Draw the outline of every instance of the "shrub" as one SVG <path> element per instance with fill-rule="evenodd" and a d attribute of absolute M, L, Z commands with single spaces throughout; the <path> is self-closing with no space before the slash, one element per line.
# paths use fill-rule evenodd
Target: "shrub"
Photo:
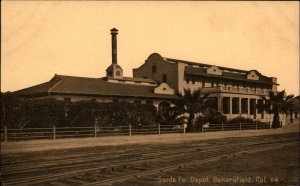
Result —
<path fill-rule="evenodd" d="M 254 120 L 250 118 L 241 117 L 237 117 L 235 118 L 234 118 L 230 120 L 227 121 L 228 124 L 234 124 L 243 123 L 247 123 L 251 124 L 250 123 L 254 124 L 254 123 L 258 122 L 258 124 L 262 124 L 264 122 Z"/>

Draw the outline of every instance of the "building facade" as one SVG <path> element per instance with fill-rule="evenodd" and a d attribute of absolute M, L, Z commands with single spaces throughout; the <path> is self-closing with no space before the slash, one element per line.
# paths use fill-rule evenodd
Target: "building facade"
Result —
<path fill-rule="evenodd" d="M 239 116 L 248 118 L 271 121 L 271 116 L 263 111 L 259 111 L 256 107 L 257 103 L 261 102 L 260 96 L 264 95 L 267 96 L 269 91 L 277 92 L 277 79 L 274 77 L 268 77 L 255 70 L 249 70 L 249 71 L 230 68 L 169 58 L 163 57 L 157 53 L 151 54 L 141 66 L 133 70 L 133 77 L 124 77 L 122 68 L 117 61 L 117 39 L 118 29 L 111 29 L 112 52 L 112 62 L 106 70 L 106 76 L 101 78 L 74 77 L 72 76 L 56 75 L 48 82 L 14 92 L 15 95 L 28 98 L 42 99 L 51 97 L 61 100 L 73 101 L 88 100 L 93 99 L 99 102 L 124 101 L 135 103 L 152 104 L 157 107 L 166 102 L 171 103 L 171 101 L 178 98 L 177 94 L 182 94 L 184 89 L 189 89 L 193 90 L 200 89 L 205 93 L 210 93 L 210 105 L 231 119 Z"/>
<path fill-rule="evenodd" d="M 179 94 L 183 94 L 183 89 L 189 89 L 193 90 L 200 89 L 205 93 L 210 93 L 210 99 L 211 105 L 220 112 L 227 116 L 228 120 L 240 116 L 242 117 L 269 121 L 271 116 L 263 111 L 259 111 L 256 107 L 258 103 L 263 101 L 259 96 L 267 96 L 269 91 L 277 92 L 277 79 L 274 77 L 268 77 L 255 70 L 250 70 L 248 71 L 206 64 L 192 62 L 163 57 L 159 54 L 155 53 L 150 55 L 143 65 L 133 70 L 133 78 L 149 78 L 161 83 L 166 83 Z"/>
<path fill-rule="evenodd" d="M 99 78 L 75 77 L 76 76 L 55 75 L 50 81 L 14 92 L 16 96 L 27 98 L 41 99 L 50 98 L 55 98 L 59 100 L 71 101 L 72 102 L 92 99 L 98 102 L 126 101 L 126 102 L 146 104 L 152 104 L 158 108 L 162 103 L 171 103 L 173 100 L 178 98 L 174 90 L 165 83 L 160 83 L 152 79 L 133 77 L 124 77 L 122 68 L 117 61 L 117 38 L 118 30 L 114 28 L 111 30 L 112 52 L 112 62 L 106 70 L 106 76 Z"/>

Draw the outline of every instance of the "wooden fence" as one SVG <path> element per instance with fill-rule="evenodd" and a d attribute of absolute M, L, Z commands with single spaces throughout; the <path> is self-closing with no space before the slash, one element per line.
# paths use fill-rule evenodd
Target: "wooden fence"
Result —
<path fill-rule="evenodd" d="M 19 141 L 41 139 L 54 139 L 73 138 L 90 137 L 113 136 L 117 136 L 124 135 L 122 136 L 143 135 L 155 134 L 178 133 L 186 133 L 186 128 L 182 125 L 153 125 L 140 127 L 135 129 L 131 125 L 127 126 L 103 127 L 99 127 L 95 125 L 94 127 L 57 127 L 53 126 L 52 128 L 35 128 L 13 129 L 9 129 L 5 127 L 1 131 L 1 141 L 7 142 L 10 141 Z M 207 124 L 203 125 L 200 131 L 205 132 L 221 131 L 240 130 L 252 130 L 267 129 L 271 129 L 271 122 L 259 123 L 255 123 L 249 123 L 227 124 Z"/>

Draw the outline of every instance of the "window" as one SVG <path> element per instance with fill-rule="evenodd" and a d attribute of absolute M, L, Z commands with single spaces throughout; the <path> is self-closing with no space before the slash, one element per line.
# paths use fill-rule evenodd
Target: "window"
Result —
<path fill-rule="evenodd" d="M 118 100 L 119 99 L 115 98 L 114 97 L 113 102 L 118 102 Z"/>
<path fill-rule="evenodd" d="M 211 85 L 211 87 L 214 87 L 214 82 L 212 82 Z"/>
<path fill-rule="evenodd" d="M 195 79 L 192 79 L 192 84 L 195 84 Z"/>
<path fill-rule="evenodd" d="M 202 83 L 202 87 L 205 87 L 205 80 L 203 80 Z"/>
<path fill-rule="evenodd" d="M 156 65 L 157 64 L 153 64 L 152 67 L 152 73 L 156 73 L 157 70 Z"/>
<path fill-rule="evenodd" d="M 163 82 L 166 83 L 167 81 L 167 75 L 165 74 L 163 74 Z"/>
<path fill-rule="evenodd" d="M 120 71 L 118 69 L 116 72 L 116 76 L 120 76 Z"/>

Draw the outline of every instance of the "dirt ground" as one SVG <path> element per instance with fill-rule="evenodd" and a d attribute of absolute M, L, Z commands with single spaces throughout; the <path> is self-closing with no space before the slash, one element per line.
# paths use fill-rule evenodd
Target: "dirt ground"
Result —
<path fill-rule="evenodd" d="M 285 186 L 298 186 L 300 183 L 299 177 L 300 173 L 299 154 L 300 146 L 295 146 L 294 148 L 286 147 L 279 149 L 241 156 L 220 161 L 189 167 L 145 177 L 131 179 L 124 182 L 114 184 L 115 186 L 119 185 L 126 186 L 148 186 L 153 185 L 157 186 L 178 185 L 189 185 L 215 186 L 220 185 L 224 186 L 251 185 L 255 186 L 258 185 L 263 185 L 270 186 L 268 185 Z"/>

